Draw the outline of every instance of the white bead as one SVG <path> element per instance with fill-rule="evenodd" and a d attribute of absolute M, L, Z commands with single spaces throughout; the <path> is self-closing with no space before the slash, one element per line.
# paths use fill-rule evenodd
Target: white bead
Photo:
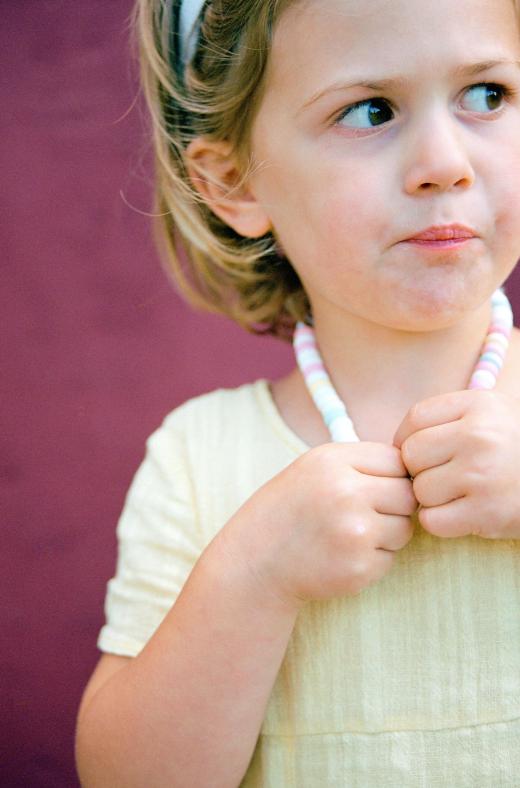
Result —
<path fill-rule="evenodd" d="M 360 441 L 344 404 L 337 394 L 326 371 L 317 370 L 306 375 L 303 369 L 311 363 L 323 363 L 314 335 L 313 329 L 300 322 L 296 326 L 293 343 L 298 364 L 301 370 L 310 393 L 324 420 L 330 418 L 331 411 L 342 411 L 329 423 L 329 431 L 334 442 Z M 506 329 L 513 326 L 513 316 L 511 306 L 505 293 L 499 289 L 492 295 L 492 314 L 491 323 L 503 323 Z M 500 332 L 487 333 L 479 358 L 485 352 L 490 353 L 501 367 L 503 359 L 495 350 L 486 350 L 487 344 L 492 342 L 505 352 L 509 343 L 508 338 Z M 497 375 L 487 370 L 480 369 L 473 372 L 469 385 L 492 390 L 496 384 Z M 302 342 L 312 342 L 314 346 L 310 348 L 300 349 Z M 312 391 L 312 382 L 323 381 L 323 385 Z"/>

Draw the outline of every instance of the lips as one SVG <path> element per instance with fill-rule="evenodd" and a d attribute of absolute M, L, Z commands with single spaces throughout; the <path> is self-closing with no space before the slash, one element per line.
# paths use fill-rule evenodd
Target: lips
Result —
<path fill-rule="evenodd" d="M 466 239 L 476 237 L 476 232 L 472 229 L 464 225 L 458 224 L 450 224 L 452 225 L 432 226 L 415 235 L 409 237 L 403 240 L 410 241 L 449 241 Z"/>

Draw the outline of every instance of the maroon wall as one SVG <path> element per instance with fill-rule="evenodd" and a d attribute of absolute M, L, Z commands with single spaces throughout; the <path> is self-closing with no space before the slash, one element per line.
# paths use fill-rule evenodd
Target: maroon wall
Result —
<path fill-rule="evenodd" d="M 2 636 L 0 681 L 4 686 L 0 709 L 7 753 L 0 752 L 0 785 L 12 788 L 76 786 L 73 764 L 73 730 L 81 692 L 98 657 L 95 642 L 103 620 L 104 589 L 115 568 L 115 526 L 128 485 L 142 457 L 145 439 L 172 408 L 189 397 L 219 386 L 233 386 L 260 376 L 276 376 L 290 367 L 291 350 L 275 340 L 251 337 L 225 319 L 193 313 L 181 302 L 166 279 L 150 240 L 151 175 L 149 148 L 140 115 L 145 109 L 133 105 L 137 90 L 126 29 L 131 0 L 72 2 L 45 0 L 4 0 L 2 7 L 1 170 L 2 262 L 2 358 L 0 367 L 3 458 L 2 550 Z"/>
<path fill-rule="evenodd" d="M 103 621 L 104 588 L 115 568 L 115 526 L 128 485 L 142 457 L 145 439 L 171 409 L 187 398 L 219 386 L 233 386 L 260 376 L 276 377 L 292 365 L 291 349 L 274 340 L 251 337 L 224 319 L 192 313 L 175 294 L 161 270 L 150 240 L 149 218 L 151 185 L 150 153 L 139 112 L 144 112 L 132 68 L 126 28 L 132 0 L 68 2 L 61 0 L 3 0 L 2 7 L 1 147 L 2 287 L 1 427 L 2 443 L 2 578 L 1 721 L 0 784 L 12 788 L 77 786 L 73 761 L 74 722 L 81 693 L 99 655 L 94 644 Z M 520 309 L 520 288 L 515 284 L 512 299 Z"/>

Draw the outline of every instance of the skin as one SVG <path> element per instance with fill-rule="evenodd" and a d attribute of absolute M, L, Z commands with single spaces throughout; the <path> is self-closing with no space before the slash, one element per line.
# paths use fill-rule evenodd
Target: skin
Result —
<path fill-rule="evenodd" d="M 338 393 L 346 403 L 361 439 L 391 443 L 399 447 L 414 481 L 421 525 L 445 537 L 471 532 L 494 538 L 520 538 L 520 501 L 513 469 L 520 463 L 519 333 L 516 329 L 495 393 L 464 392 L 490 321 L 490 294 L 506 280 L 520 257 L 520 73 L 520 38 L 516 15 L 511 0 L 441 0 L 433 5 L 426 0 L 319 0 L 291 5 L 276 28 L 269 62 L 266 91 L 253 128 L 252 151 L 257 166 L 245 189 L 232 195 L 207 185 L 213 210 L 244 236 L 257 237 L 271 228 L 299 275 L 310 298 L 318 343 Z M 272 385 L 273 396 L 285 421 L 312 446 L 329 439 L 298 371 Z M 478 236 L 462 246 L 433 252 L 403 241 L 433 224 L 468 224 Z M 231 154 L 225 145 L 193 142 L 190 151 L 228 185 L 237 180 Z M 393 78 L 401 74 L 405 81 L 380 89 L 356 85 L 332 90 L 313 102 L 311 98 L 334 84 Z M 479 487 L 486 478 L 485 492 L 495 521 L 487 533 Z M 507 60 L 475 74 L 455 72 L 455 68 L 493 60 Z"/>
<path fill-rule="evenodd" d="M 408 516 L 416 498 L 421 526 L 440 537 L 480 536 L 493 539 L 520 539 L 520 390 L 520 342 L 516 330 L 495 391 L 464 391 L 489 323 L 489 297 L 511 272 L 520 254 L 520 105 L 518 95 L 509 97 L 499 111 L 484 112 L 469 87 L 484 80 L 520 89 L 520 75 L 516 66 L 500 66 L 471 78 L 453 75 L 453 66 L 495 58 L 520 59 L 518 30 L 511 0 L 321 0 L 293 5 L 277 27 L 269 65 L 267 91 L 254 128 L 253 153 L 260 167 L 245 188 L 232 188 L 241 176 L 228 143 L 193 140 L 187 152 L 191 177 L 216 214 L 244 236 L 257 237 L 272 229 L 303 281 L 311 300 L 318 342 L 337 389 L 353 417 L 361 444 L 318 446 L 330 439 L 297 371 L 273 385 L 273 397 L 287 424 L 315 449 L 305 453 L 251 497 L 197 563 L 171 612 L 135 661 L 105 654 L 84 695 L 77 747 L 84 783 L 92 784 L 238 784 L 250 761 L 266 705 L 302 600 L 356 592 L 390 569 L 393 554 L 411 539 Z M 388 76 L 402 71 L 408 82 L 383 93 L 396 115 L 375 130 L 350 126 L 365 117 L 359 110 L 337 119 L 348 106 L 382 94 L 361 87 L 335 92 L 303 112 L 298 110 L 316 93 L 340 78 Z M 433 254 L 400 243 L 401 239 L 434 223 L 470 223 L 480 237 L 463 247 Z M 257 569 L 266 553 L 290 587 L 281 607 L 272 578 L 260 590 L 244 572 L 237 531 Z M 200 163 L 213 177 L 200 177 Z"/>
<path fill-rule="evenodd" d="M 286 252 L 305 283 L 320 332 L 326 341 L 344 326 L 368 324 L 396 330 L 394 341 L 410 342 L 405 332 L 422 332 L 447 327 L 483 305 L 492 290 L 507 277 L 520 254 L 518 185 L 520 102 L 510 103 L 507 112 L 474 112 L 470 107 L 485 106 L 483 95 L 461 95 L 468 84 L 485 79 L 509 79 L 520 89 L 520 71 L 517 66 L 496 68 L 474 79 L 449 77 L 451 65 L 502 57 L 513 60 L 520 59 L 520 45 L 511 2 L 465 0 L 455 8 L 449 0 L 434 5 L 422 0 L 329 1 L 324 9 L 322 2 L 293 6 L 281 21 L 274 38 L 269 88 L 258 116 L 253 139 L 253 151 L 262 168 L 252 181 L 252 190 L 265 209 Z M 380 95 L 363 87 L 334 92 L 302 111 L 301 107 L 315 92 L 342 78 L 386 76 L 402 72 L 409 80 L 408 87 L 384 93 L 397 106 L 392 122 L 369 128 L 366 111 L 339 121 L 329 120 L 349 104 Z M 397 242 L 426 226 L 457 221 L 474 226 L 482 238 L 459 250 L 433 256 Z M 313 57 L 308 57 L 311 37 Z"/>

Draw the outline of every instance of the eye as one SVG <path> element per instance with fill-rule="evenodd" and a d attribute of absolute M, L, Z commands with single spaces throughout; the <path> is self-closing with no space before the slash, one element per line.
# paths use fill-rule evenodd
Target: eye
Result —
<path fill-rule="evenodd" d="M 481 113 L 486 113 L 493 112 L 501 108 L 503 101 L 513 93 L 509 88 L 495 83 L 483 83 L 472 86 L 468 89 L 465 97 L 469 99 L 469 109 L 474 112 Z"/>
<path fill-rule="evenodd" d="M 377 127 L 389 121 L 393 118 L 393 112 L 388 102 L 385 99 L 377 98 L 361 101 L 346 108 L 337 119 L 336 123 L 341 126 L 346 126 L 360 129 Z"/>

